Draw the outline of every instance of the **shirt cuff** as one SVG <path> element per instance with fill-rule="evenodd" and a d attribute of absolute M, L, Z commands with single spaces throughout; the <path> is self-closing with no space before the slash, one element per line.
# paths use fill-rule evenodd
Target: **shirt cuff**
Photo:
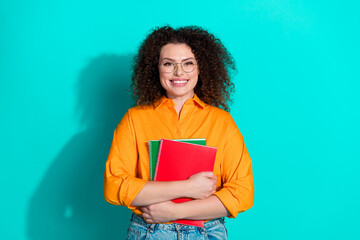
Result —
<path fill-rule="evenodd" d="M 219 199 L 225 207 L 231 214 L 230 218 L 236 218 L 237 214 L 241 211 L 239 211 L 238 201 L 236 200 L 234 200 L 234 196 L 232 194 L 228 189 L 224 188 L 221 189 L 221 190 L 213 194 L 215 195 L 215 196 L 219 198 Z"/>
<path fill-rule="evenodd" d="M 120 191 L 119 196 L 120 199 L 123 199 L 123 204 L 132 210 L 137 208 L 133 206 L 131 206 L 132 201 L 134 200 L 137 195 L 143 188 L 148 181 L 143 179 L 135 178 L 133 178 L 131 184 L 128 184 L 128 187 L 132 186 L 130 187 L 132 188 L 127 190 L 129 191 Z"/>

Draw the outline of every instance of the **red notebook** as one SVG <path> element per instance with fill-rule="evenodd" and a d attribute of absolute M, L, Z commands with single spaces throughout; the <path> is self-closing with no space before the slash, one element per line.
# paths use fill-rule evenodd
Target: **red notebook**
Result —
<path fill-rule="evenodd" d="M 165 139 L 161 139 L 156 170 L 154 181 L 170 181 L 187 180 L 191 176 L 197 173 L 205 171 L 213 171 L 217 148 L 205 146 L 169 140 Z M 201 220 L 189 220 L 184 219 L 173 221 L 177 223 L 203 227 L 205 221 Z M 193 200 L 190 198 L 181 198 L 177 199 L 174 199 L 173 202 L 178 203 Z"/>

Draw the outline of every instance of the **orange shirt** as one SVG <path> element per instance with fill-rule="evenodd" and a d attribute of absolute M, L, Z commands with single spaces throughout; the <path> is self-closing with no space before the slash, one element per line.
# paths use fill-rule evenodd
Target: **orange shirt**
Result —
<path fill-rule="evenodd" d="M 133 107 L 125 115 L 115 130 L 113 139 L 106 165 L 104 180 L 104 194 L 106 201 L 113 204 L 126 206 L 138 215 L 142 212 L 130 204 L 150 178 L 149 155 L 147 145 L 148 140 L 171 139 L 205 138 L 208 146 L 217 147 L 217 153 L 213 172 L 218 178 L 216 195 L 231 214 L 231 217 L 236 217 L 238 213 L 249 209 L 253 204 L 254 190 L 251 159 L 245 146 L 243 138 L 234 121 L 228 112 L 203 103 L 195 94 L 194 98 L 188 99 L 185 103 L 179 117 L 174 107 L 174 102 L 164 96 L 153 104 Z"/>

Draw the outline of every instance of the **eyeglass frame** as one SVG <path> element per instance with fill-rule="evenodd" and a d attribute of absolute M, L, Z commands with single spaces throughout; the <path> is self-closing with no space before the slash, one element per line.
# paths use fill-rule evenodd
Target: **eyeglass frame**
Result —
<path fill-rule="evenodd" d="M 182 65 L 181 66 L 181 69 L 186 73 L 190 73 L 194 71 L 196 67 L 197 66 L 195 66 L 193 70 L 189 71 L 185 71 L 183 68 L 182 62 L 183 63 L 185 61 L 192 59 L 195 61 L 194 65 L 199 65 L 198 64 L 197 61 L 193 58 L 188 58 L 183 60 L 179 63 L 178 63 L 171 59 L 167 58 L 163 58 L 162 60 L 161 58 L 161 62 L 160 60 L 158 65 L 161 69 L 161 65 L 160 65 L 162 61 L 166 59 L 174 63 L 175 64 L 174 69 L 174 70 L 170 72 L 166 72 L 162 71 L 162 72 L 167 73 L 171 73 L 175 72 L 178 68 L 178 64 Z"/>

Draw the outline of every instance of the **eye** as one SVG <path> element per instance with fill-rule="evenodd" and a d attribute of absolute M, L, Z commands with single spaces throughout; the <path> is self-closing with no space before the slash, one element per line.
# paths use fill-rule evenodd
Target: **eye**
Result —
<path fill-rule="evenodd" d="M 166 67 L 172 66 L 175 64 L 173 62 L 169 61 L 164 61 L 163 60 L 162 65 Z"/>
<path fill-rule="evenodd" d="M 185 66 L 191 66 L 195 65 L 195 61 L 191 60 L 187 60 L 189 61 L 186 61 L 182 64 Z"/>

